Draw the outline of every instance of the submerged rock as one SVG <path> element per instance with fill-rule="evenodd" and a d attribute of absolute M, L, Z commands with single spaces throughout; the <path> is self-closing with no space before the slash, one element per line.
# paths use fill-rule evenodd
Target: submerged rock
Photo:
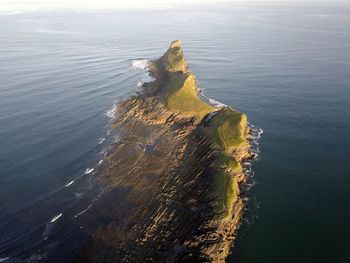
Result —
<path fill-rule="evenodd" d="M 99 223 L 90 234 L 89 240 L 76 259 L 79 262 L 224 262 L 232 246 L 244 208 L 244 202 L 239 190 L 246 179 L 240 162 L 249 156 L 247 116 L 229 107 L 213 107 L 200 98 L 194 75 L 189 71 L 183 53 L 180 41 L 174 41 L 163 56 L 149 65 L 150 74 L 156 79 L 152 82 L 144 84 L 142 92 L 120 102 L 117 107 L 118 118 L 112 128 L 118 130 L 120 139 L 106 157 L 97 176 L 107 190 L 92 210 L 104 218 L 103 223 Z"/>

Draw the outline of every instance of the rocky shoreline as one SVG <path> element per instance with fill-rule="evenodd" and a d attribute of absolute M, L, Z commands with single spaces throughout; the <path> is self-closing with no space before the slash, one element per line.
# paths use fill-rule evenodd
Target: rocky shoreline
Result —
<path fill-rule="evenodd" d="M 252 157 L 249 139 L 250 129 L 245 115 L 229 107 L 215 107 L 201 100 L 194 75 L 189 71 L 183 53 L 180 41 L 174 41 L 168 50 L 160 59 L 150 62 L 149 70 L 155 81 L 143 84 L 142 91 L 118 103 L 113 128 L 118 134 L 119 139 L 105 159 L 97 176 L 106 189 L 98 204 L 100 214 L 104 214 L 105 219 L 90 235 L 90 239 L 75 260 L 79 262 L 225 262 L 235 239 L 245 206 L 241 190 L 247 179 L 243 171 L 242 162 Z"/>

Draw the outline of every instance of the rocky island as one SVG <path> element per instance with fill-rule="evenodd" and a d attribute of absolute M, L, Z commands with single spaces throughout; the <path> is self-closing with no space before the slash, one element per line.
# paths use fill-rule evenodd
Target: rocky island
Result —
<path fill-rule="evenodd" d="M 98 180 L 105 186 L 105 193 L 98 201 L 100 222 L 90 234 L 89 241 L 80 252 L 75 262 L 224 262 L 233 244 L 245 205 L 241 190 L 247 180 L 242 168 L 242 162 L 251 157 L 249 138 L 250 131 L 246 115 L 227 106 L 217 107 L 209 104 L 200 96 L 195 77 L 189 70 L 184 57 L 180 41 L 174 41 L 164 55 L 157 60 L 149 62 L 148 69 L 154 81 L 143 84 L 142 91 L 118 103 L 115 122 L 113 128 L 119 138 L 107 155 L 97 175 Z"/>

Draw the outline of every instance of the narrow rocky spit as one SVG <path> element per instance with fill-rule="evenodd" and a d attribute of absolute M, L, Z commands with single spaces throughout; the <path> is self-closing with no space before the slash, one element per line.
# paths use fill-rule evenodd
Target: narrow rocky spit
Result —
<path fill-rule="evenodd" d="M 140 92 L 118 103 L 116 111 L 116 120 L 113 127 L 119 138 L 107 155 L 96 176 L 106 190 L 95 205 L 98 209 L 98 221 L 89 235 L 87 243 L 76 258 L 74 262 L 224 262 L 233 245 L 245 206 L 242 190 L 247 180 L 241 164 L 251 157 L 249 140 L 250 132 L 245 115 L 229 107 L 214 107 L 201 99 L 194 75 L 189 70 L 184 57 L 180 41 L 174 41 L 166 53 L 159 60 L 151 61 L 148 66 L 149 73 L 154 77 L 154 81 L 143 84 Z"/>

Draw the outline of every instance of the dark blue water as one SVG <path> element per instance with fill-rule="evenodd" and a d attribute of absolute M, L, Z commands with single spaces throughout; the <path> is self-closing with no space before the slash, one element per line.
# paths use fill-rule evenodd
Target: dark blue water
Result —
<path fill-rule="evenodd" d="M 0 258 L 10 260 L 24 256 L 34 262 L 40 262 L 61 243 L 67 242 L 79 226 L 79 220 L 97 199 L 101 191 L 93 179 L 97 172 L 99 162 L 107 150 L 111 139 L 107 134 L 111 122 L 106 113 L 112 109 L 114 101 L 130 94 L 145 77 L 144 70 L 133 67 L 133 62 L 160 56 L 174 38 L 183 40 L 185 54 L 204 94 L 247 113 L 250 122 L 264 129 L 261 145 L 261 160 L 253 165 L 255 186 L 248 192 L 249 208 L 230 261 L 235 262 L 350 262 L 348 247 L 350 240 L 350 179 L 348 170 L 350 139 L 350 30 L 350 4 L 341 2 L 332 4 L 257 4 L 213 5 L 152 11 L 36 13 L 0 16 Z M 88 174 L 84 174 L 88 168 L 96 168 Z M 101 143 L 101 138 L 108 138 Z"/>

